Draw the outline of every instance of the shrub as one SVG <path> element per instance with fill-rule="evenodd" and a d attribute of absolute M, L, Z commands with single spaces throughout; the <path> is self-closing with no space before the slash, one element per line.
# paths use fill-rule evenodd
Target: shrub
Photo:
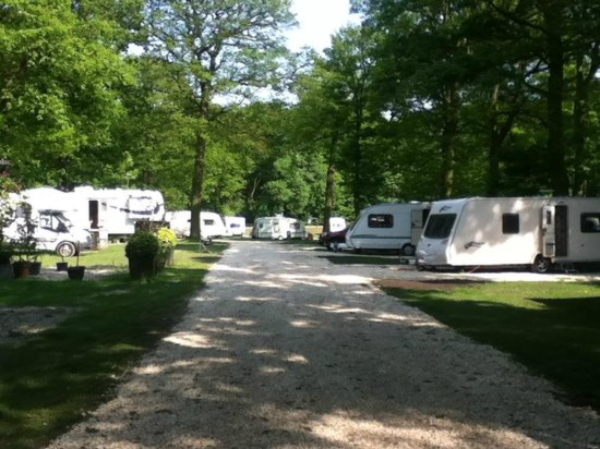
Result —
<path fill-rule="evenodd" d="M 160 250 L 166 252 L 175 246 L 177 242 L 177 236 L 175 232 L 168 228 L 164 227 L 159 229 L 157 233 L 157 237 L 159 242 Z"/>
<path fill-rule="evenodd" d="M 125 248 L 126 257 L 140 259 L 154 259 L 158 253 L 159 249 L 159 240 L 155 234 L 145 231 L 144 231 L 133 234 L 129 240 Z"/>

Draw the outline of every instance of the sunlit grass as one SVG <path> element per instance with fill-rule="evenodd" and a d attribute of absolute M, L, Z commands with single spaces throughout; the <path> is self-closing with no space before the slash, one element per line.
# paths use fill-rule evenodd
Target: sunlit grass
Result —
<path fill-rule="evenodd" d="M 0 307 L 57 306 L 73 308 L 70 316 L 57 326 L 19 344 L 0 344 L 0 448 L 40 448 L 82 417 L 83 411 L 92 409 L 102 402 L 110 388 L 144 353 L 153 348 L 185 311 L 187 300 L 203 286 L 202 280 L 210 265 L 218 259 L 225 245 L 211 245 L 209 254 L 200 253 L 198 244 L 184 243 L 178 246 L 175 257 L 175 266 L 166 270 L 149 283 L 129 281 L 123 245 L 115 245 L 104 251 L 86 254 L 80 258 L 80 265 L 116 265 L 123 268 L 122 272 L 97 281 L 75 282 L 66 279 L 61 281 L 45 281 L 35 279 L 0 281 Z M 60 259 L 54 256 L 43 256 L 43 264 L 51 264 Z"/>
<path fill-rule="evenodd" d="M 510 354 L 533 372 L 552 380 L 563 389 L 572 403 L 591 406 L 600 411 L 600 323 L 600 286 L 595 283 L 493 283 L 457 288 L 451 291 L 427 290 L 405 290 L 393 289 L 387 290 L 405 302 L 419 308 L 460 332 L 480 342 L 491 345 Z"/>

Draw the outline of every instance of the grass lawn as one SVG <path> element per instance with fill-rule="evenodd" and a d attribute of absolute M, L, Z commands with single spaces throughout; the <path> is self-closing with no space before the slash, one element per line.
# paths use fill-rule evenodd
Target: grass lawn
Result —
<path fill-rule="evenodd" d="M 94 408 L 103 401 L 121 376 L 130 369 L 143 354 L 154 347 L 181 316 L 191 295 L 203 286 L 202 280 L 210 265 L 217 260 L 225 245 L 210 245 L 211 254 L 198 253 L 198 244 L 185 243 L 178 245 L 175 257 L 176 265 L 163 271 L 152 283 L 131 282 L 126 271 L 93 282 L 47 281 L 33 279 L 0 281 L 0 307 L 55 306 L 76 308 L 68 318 L 58 325 L 21 344 L 0 344 L 0 448 L 41 448 L 82 417 L 83 412 Z M 81 265 L 125 265 L 124 245 L 112 247 L 102 252 L 87 254 L 79 259 Z M 44 255 L 43 266 L 51 266 L 59 258 Z"/>
<path fill-rule="evenodd" d="M 548 283 L 493 283 L 457 288 L 449 291 L 389 289 L 388 292 L 417 307 L 472 339 L 495 347 L 511 355 L 534 373 L 549 379 L 562 388 L 566 394 L 564 400 L 577 405 L 590 405 L 600 412 L 600 285 L 587 283 Z"/>

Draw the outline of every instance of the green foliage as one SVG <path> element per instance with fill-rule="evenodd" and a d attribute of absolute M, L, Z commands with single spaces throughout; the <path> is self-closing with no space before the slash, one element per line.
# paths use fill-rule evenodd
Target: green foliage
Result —
<path fill-rule="evenodd" d="M 130 259 L 154 259 L 158 253 L 159 249 L 159 240 L 155 234 L 147 231 L 141 231 L 143 232 L 138 232 L 132 235 L 126 245 L 125 252 L 126 257 Z"/>

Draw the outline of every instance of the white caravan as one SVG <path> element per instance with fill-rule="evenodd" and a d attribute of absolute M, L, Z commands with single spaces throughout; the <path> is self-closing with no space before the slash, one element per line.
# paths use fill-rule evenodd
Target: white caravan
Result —
<path fill-rule="evenodd" d="M 537 272 L 547 272 L 553 264 L 600 261 L 600 198 L 577 198 L 524 197 L 520 198 L 470 198 L 435 202 L 417 249 L 417 264 L 418 268 L 497 266 L 527 265 Z"/>
<path fill-rule="evenodd" d="M 19 240 L 26 231 L 26 221 L 27 214 L 26 207 L 30 208 L 29 219 L 34 226 L 33 236 L 36 242 L 36 249 L 43 251 L 52 251 L 64 257 L 70 257 L 76 254 L 78 250 L 91 248 L 93 243 L 92 235 L 86 230 L 79 226 L 74 225 L 66 214 L 69 210 L 69 194 L 48 187 L 26 190 L 19 195 L 11 195 L 10 205 L 13 211 L 14 221 L 3 230 L 6 238 L 10 240 Z"/>
<path fill-rule="evenodd" d="M 246 221 L 245 217 L 241 217 L 225 216 L 224 218 L 227 235 L 232 236 L 237 236 L 242 238 L 245 232 L 246 225 Z"/>
<path fill-rule="evenodd" d="M 430 208 L 430 204 L 418 203 L 382 203 L 363 209 L 359 217 L 346 234 L 346 242 L 347 248 L 358 252 L 364 250 L 394 251 L 406 256 L 413 256 Z"/>
<path fill-rule="evenodd" d="M 280 216 L 275 217 L 267 217 L 257 218 L 254 223 L 252 234 L 252 238 L 261 238 L 277 240 L 299 238 L 303 239 L 307 237 L 307 232 L 303 223 L 299 220 L 292 218 Z"/>
<path fill-rule="evenodd" d="M 200 216 L 201 224 L 200 222 L 202 239 L 208 240 L 214 238 L 225 236 L 227 231 L 224 222 L 220 215 L 214 212 L 206 211 L 201 211 Z M 165 219 L 169 224 L 170 228 L 176 232 L 181 237 L 189 237 L 190 231 L 191 212 L 188 210 L 181 210 L 177 211 L 170 211 L 166 213 Z"/>
<path fill-rule="evenodd" d="M 331 217 L 329 220 L 329 232 L 336 232 L 344 230 L 347 226 L 347 223 L 345 218 L 341 217 Z"/>

